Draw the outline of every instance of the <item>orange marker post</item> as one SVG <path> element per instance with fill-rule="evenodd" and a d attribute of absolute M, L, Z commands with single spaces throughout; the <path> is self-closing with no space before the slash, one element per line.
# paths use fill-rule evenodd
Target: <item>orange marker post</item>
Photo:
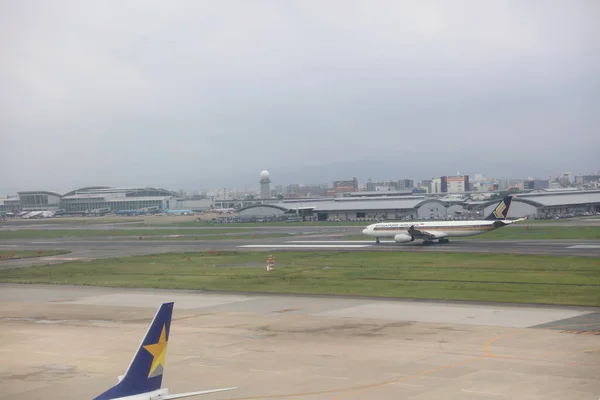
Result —
<path fill-rule="evenodd" d="M 272 255 L 269 255 L 267 261 L 267 271 L 272 271 L 274 268 L 274 260 Z"/>

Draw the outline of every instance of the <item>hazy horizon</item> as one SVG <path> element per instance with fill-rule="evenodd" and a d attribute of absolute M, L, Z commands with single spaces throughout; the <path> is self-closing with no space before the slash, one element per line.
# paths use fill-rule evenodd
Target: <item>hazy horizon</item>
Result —
<path fill-rule="evenodd" d="M 27 0 L 0 4 L 0 88 L 2 92 L 0 118 L 0 193 L 13 194 L 20 190 L 70 190 L 84 186 L 154 186 L 176 190 L 218 187 L 257 187 L 261 169 L 270 170 L 273 184 L 322 183 L 358 177 L 360 181 L 408 178 L 418 180 L 460 172 L 505 178 L 533 176 L 540 178 L 565 172 L 590 173 L 598 170 L 600 112 L 600 3 L 588 0 L 562 1 L 370 1 L 235 1 L 207 2 L 113 1 L 95 2 Z"/>

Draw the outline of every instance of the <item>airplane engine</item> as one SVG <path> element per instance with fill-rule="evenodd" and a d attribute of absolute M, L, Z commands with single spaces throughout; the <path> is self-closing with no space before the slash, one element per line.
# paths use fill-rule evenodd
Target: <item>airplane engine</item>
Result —
<path fill-rule="evenodd" d="M 410 235 L 402 233 L 400 233 L 394 236 L 394 241 L 398 243 L 403 243 L 410 242 L 414 241 L 414 237 L 413 237 Z"/>

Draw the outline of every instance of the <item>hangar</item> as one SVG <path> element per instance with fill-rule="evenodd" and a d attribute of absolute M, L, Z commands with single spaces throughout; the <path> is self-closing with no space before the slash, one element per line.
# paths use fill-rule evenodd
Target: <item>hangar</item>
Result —
<path fill-rule="evenodd" d="M 238 211 L 238 214 L 243 217 L 275 217 L 282 216 L 287 213 L 294 210 L 287 208 L 277 204 L 255 204 L 243 208 Z"/>
<path fill-rule="evenodd" d="M 546 219 L 558 216 L 576 216 L 588 214 L 595 214 L 600 212 L 600 190 L 592 190 L 588 191 L 576 190 L 557 191 L 549 190 L 544 190 L 522 194 L 517 194 L 509 211 L 508 218 L 517 218 L 528 217 L 534 219 Z M 497 203 L 497 200 L 484 203 L 484 215 L 491 213 Z"/>
<path fill-rule="evenodd" d="M 389 198 L 384 197 L 367 199 L 355 198 L 342 198 L 306 201 L 287 201 L 269 204 L 252 205 L 239 210 L 240 218 L 275 217 L 282 216 L 287 213 L 296 214 L 303 216 L 315 217 L 321 221 L 339 220 L 384 219 L 445 219 L 453 216 L 453 209 L 462 207 L 454 205 L 449 210 L 450 204 L 441 200 L 428 198 L 421 196 L 408 196 L 404 198 L 397 197 Z"/>

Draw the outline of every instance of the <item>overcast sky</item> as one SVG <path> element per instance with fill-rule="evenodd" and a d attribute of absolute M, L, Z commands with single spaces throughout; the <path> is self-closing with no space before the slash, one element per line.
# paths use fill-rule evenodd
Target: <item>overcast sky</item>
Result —
<path fill-rule="evenodd" d="M 129 186 L 157 186 L 171 188 L 258 187 L 259 171 L 268 168 L 275 183 L 320 182 L 357 176 L 361 179 L 427 178 L 456 173 L 479 173 L 499 177 L 591 172 L 600 168 L 600 2 L 596 0 L 434 1 L 367 0 L 251 1 L 4 0 L 0 2 L 0 191 L 44 189 L 64 191 L 86 185 Z"/>

